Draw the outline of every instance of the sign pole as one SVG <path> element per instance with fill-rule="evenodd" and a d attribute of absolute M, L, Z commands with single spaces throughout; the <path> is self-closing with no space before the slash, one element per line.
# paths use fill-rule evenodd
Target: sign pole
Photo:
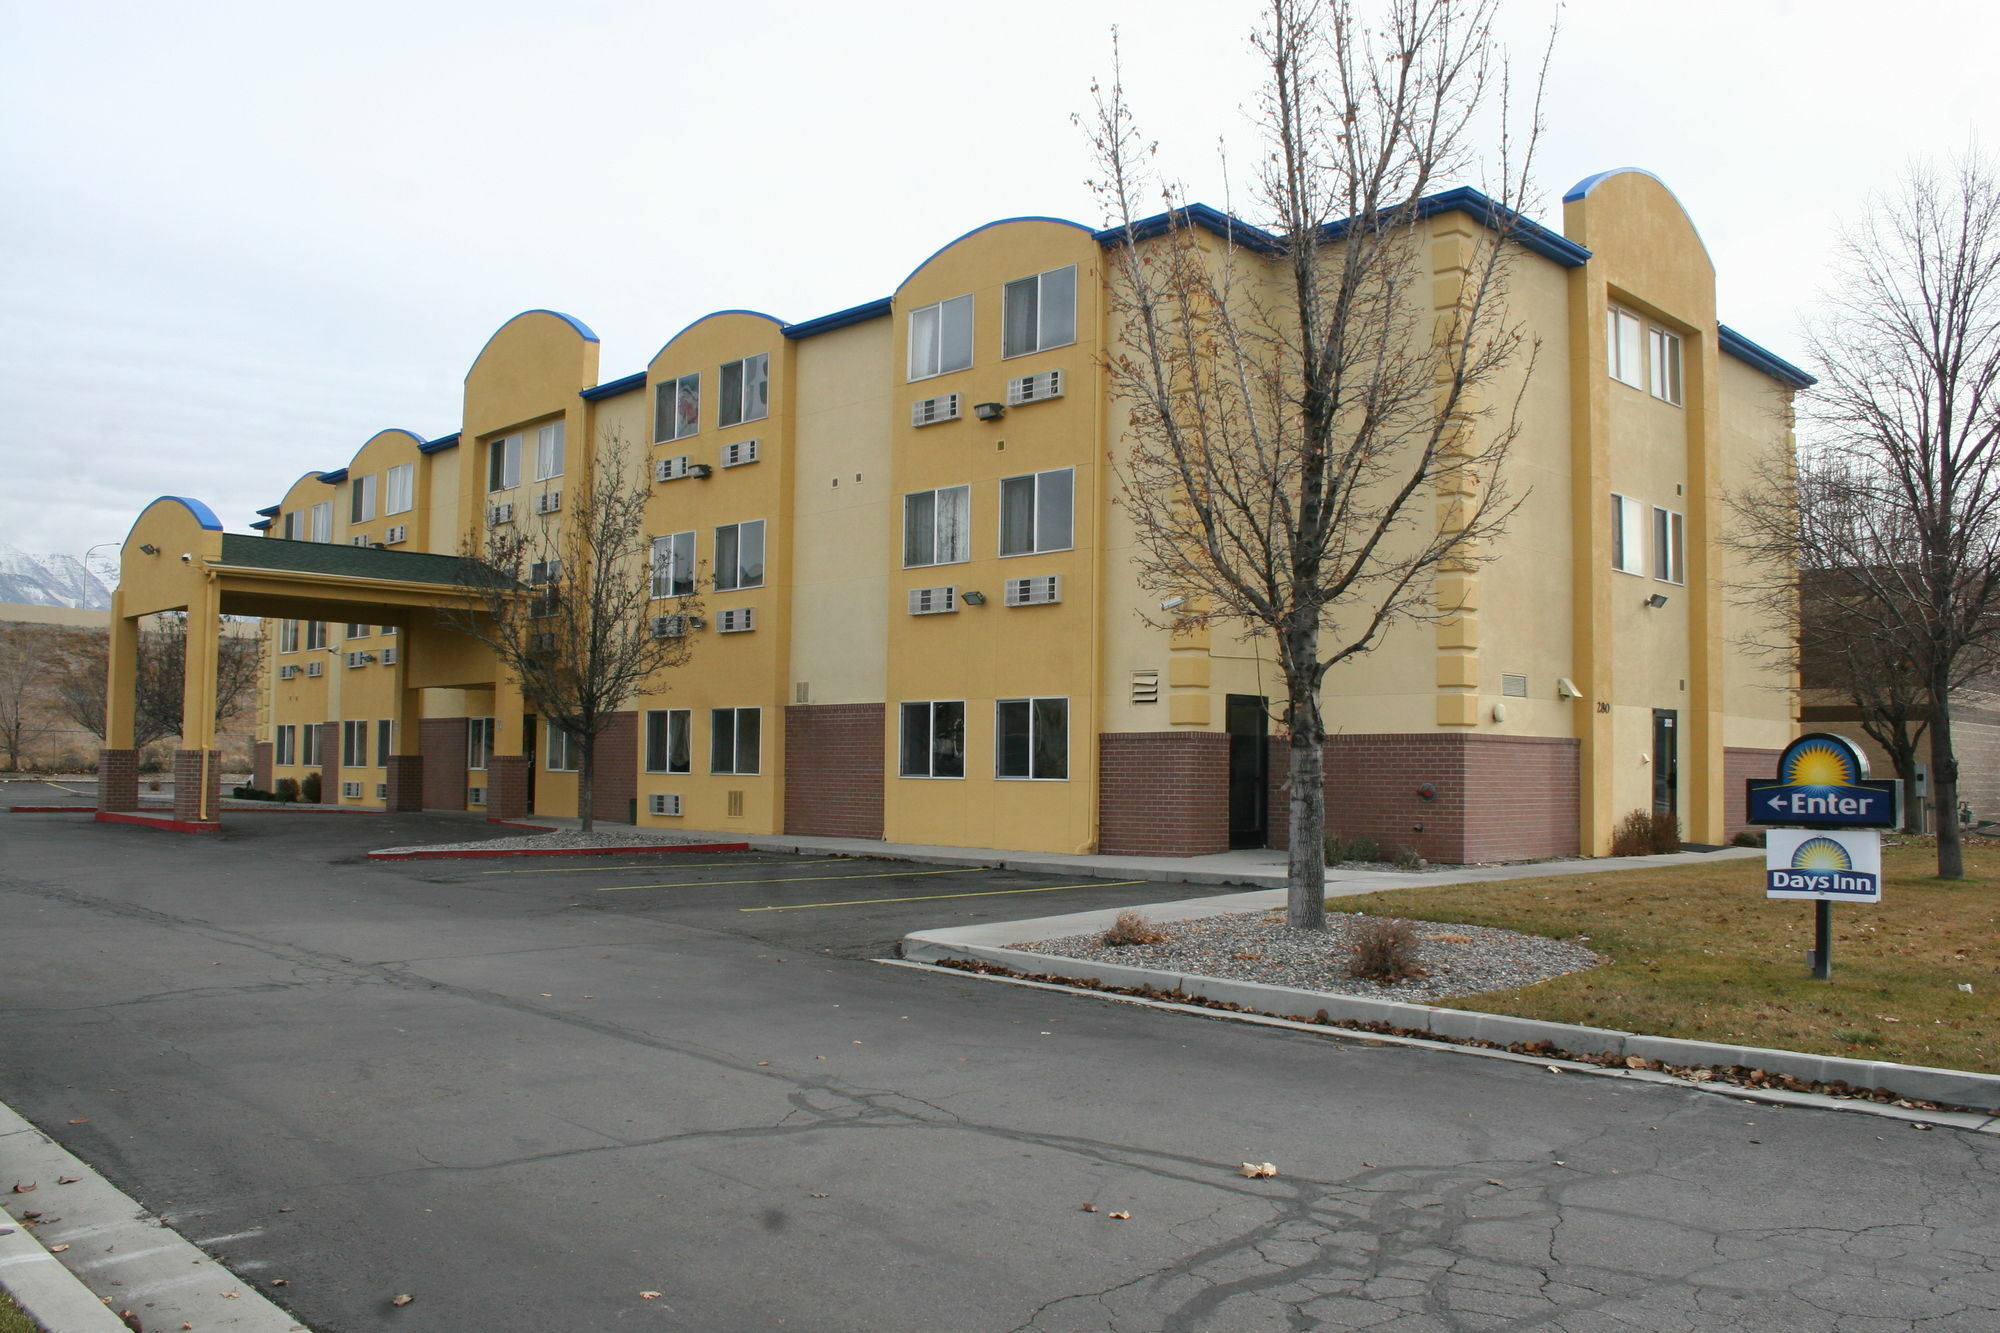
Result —
<path fill-rule="evenodd" d="M 1870 780 L 1866 757 L 1850 740 L 1832 733 L 1809 733 L 1794 740 L 1780 755 L 1775 779 L 1746 781 L 1746 822 L 1766 827 L 1766 897 L 1815 900 L 1815 947 L 1807 955 L 1813 979 L 1831 981 L 1832 901 L 1880 902 L 1882 881 L 1880 829 L 1897 827 L 1901 789 L 1898 783 Z"/>
<path fill-rule="evenodd" d="M 1828 899 L 1820 899 L 1815 902 L 1815 950 L 1813 954 L 1813 978 L 1820 980 L 1831 980 L 1832 916 L 1832 902 Z"/>

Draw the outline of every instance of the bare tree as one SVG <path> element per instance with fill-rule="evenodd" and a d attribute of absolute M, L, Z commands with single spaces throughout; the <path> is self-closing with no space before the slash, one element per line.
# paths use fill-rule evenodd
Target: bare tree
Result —
<path fill-rule="evenodd" d="M 677 567 L 671 549 L 654 550 L 645 533 L 645 513 L 650 493 L 643 476 L 629 472 L 630 450 L 613 435 L 590 463 L 586 481 L 565 491 L 559 518 L 489 525 L 484 539 L 469 538 L 463 551 L 475 581 L 465 586 L 466 606 L 445 616 L 448 624 L 489 646 L 539 715 L 576 746 L 579 818 L 584 832 L 592 830 L 597 741 L 622 709 L 663 671 L 687 662 L 701 605 L 694 593 L 694 569 Z M 650 616 L 656 584 L 662 596 L 674 595 L 673 615 Z"/>
<path fill-rule="evenodd" d="M 1990 164 L 1973 158 L 1944 173 L 1915 171 L 1896 196 L 1875 201 L 1867 218 L 1842 239 L 1838 281 L 1807 337 L 1823 379 L 1804 401 L 1812 443 L 1801 477 L 1831 477 L 1830 485 L 1802 491 L 1796 530 L 1801 567 L 1828 572 L 1842 622 L 1907 662 L 1920 690 L 1927 722 L 1932 792 L 1938 811 L 1938 875 L 1962 878 L 1963 852 L 1957 815 L 1959 774 L 1953 743 L 1953 690 L 2000 639 L 2000 182 Z"/>
<path fill-rule="evenodd" d="M 22 764 L 34 709 L 46 671 L 46 636 L 38 625 L 0 624 L 0 755 L 4 755 L 9 769 L 18 770 Z"/>
<path fill-rule="evenodd" d="M 134 748 L 140 748 L 182 733 L 188 624 L 186 612 L 172 612 L 149 618 L 140 631 L 134 705 Z M 108 636 L 103 630 L 68 631 L 55 648 L 48 687 L 58 714 L 101 739 L 105 734 L 106 683 L 108 666 Z M 218 644 L 216 716 L 224 719 L 245 708 L 256 695 L 262 664 L 262 640 L 256 636 L 222 634 Z"/>
<path fill-rule="evenodd" d="M 1253 196 L 1266 226 L 1210 238 L 1169 190 L 1166 234 L 1150 238 L 1138 229 L 1152 148 L 1138 134 L 1119 83 L 1098 91 L 1094 138 L 1108 211 L 1125 232 L 1114 258 L 1113 297 L 1123 343 L 1108 359 L 1109 374 L 1131 410 L 1118 499 L 1136 529 L 1142 587 L 1181 599 L 1179 621 L 1243 629 L 1272 646 L 1285 683 L 1284 727 L 1289 736 L 1289 925 L 1324 928 L 1324 725 L 1319 693 L 1332 666 L 1373 649 L 1396 623 L 1452 613 L 1434 598 L 1436 575 L 1469 572 L 1490 558 L 1512 508 L 1500 481 L 1535 345 L 1506 314 L 1508 242 L 1538 131 L 1539 91 L 1526 133 L 1510 136 L 1507 67 L 1494 46 L 1492 0 L 1391 0 L 1371 29 L 1350 0 L 1272 0 L 1252 41 L 1269 68 L 1258 106 L 1264 158 Z M 1499 205 L 1458 237 L 1446 266 L 1435 266 L 1427 197 L 1474 166 L 1473 139 L 1494 125 L 1498 179 L 1485 196 Z"/>

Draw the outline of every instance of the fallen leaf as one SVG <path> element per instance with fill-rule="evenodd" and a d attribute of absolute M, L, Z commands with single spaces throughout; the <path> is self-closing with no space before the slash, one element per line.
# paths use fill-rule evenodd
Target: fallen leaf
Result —
<path fill-rule="evenodd" d="M 184 1321 L 182 1325 L 180 1326 L 182 1330 L 192 1330 L 195 1326 L 190 1322 Z"/>
<path fill-rule="evenodd" d="M 58 1185 L 64 1185 L 78 1182 L 80 1178 L 68 1176 L 59 1176 L 57 1181 Z"/>
<path fill-rule="evenodd" d="M 68 1120 L 67 1123 L 71 1125 L 79 1125 L 89 1123 L 88 1118 L 78 1118 Z"/>
<path fill-rule="evenodd" d="M 21 1216 L 24 1221 L 29 1222 L 33 1222 L 39 1220 L 42 1216 L 42 1212 L 35 1210 L 25 1210 Z"/>
<path fill-rule="evenodd" d="M 280 1278 L 270 1280 L 270 1285 L 275 1286 L 285 1286 L 289 1285 L 289 1280 Z"/>
<path fill-rule="evenodd" d="M 220 1294 L 223 1299 L 240 1299 L 240 1293 L 235 1291 L 225 1291 Z"/>
<path fill-rule="evenodd" d="M 280 1213 L 289 1213 L 297 1210 L 293 1207 L 280 1207 L 277 1211 Z"/>
<path fill-rule="evenodd" d="M 25 1184 L 17 1183 L 12 1187 L 12 1192 L 18 1194 L 33 1192 L 38 1188 L 38 1184 L 33 1182 Z"/>
<path fill-rule="evenodd" d="M 59 1244 L 48 1247 L 51 1253 L 60 1253 L 66 1251 L 71 1247 L 67 1244 Z"/>
<path fill-rule="evenodd" d="M 1129 1220 L 1132 1215 L 1129 1211 L 1115 1211 L 1108 1214 L 1110 1218 L 1118 1220 Z"/>
<path fill-rule="evenodd" d="M 1087 1213 L 1094 1213 L 1098 1211 L 1097 1206 L 1092 1202 L 1087 1202 L 1082 1205 L 1080 1210 Z"/>
<path fill-rule="evenodd" d="M 861 1040 L 853 1040 L 850 1044 L 859 1045 L 864 1044 Z"/>
<path fill-rule="evenodd" d="M 551 993 L 539 993 L 541 998 L 552 998 Z"/>
<path fill-rule="evenodd" d="M 757 1063 L 759 1067 L 767 1067 L 771 1065 L 771 1062 L 767 1061 L 759 1061 Z"/>
<path fill-rule="evenodd" d="M 415 1296 L 408 1294 L 399 1294 L 392 1298 L 391 1304 L 395 1307 L 403 1307 L 413 1302 Z"/>
<path fill-rule="evenodd" d="M 1240 1165 L 1238 1173 L 1247 1178 L 1263 1178 L 1274 1177 L 1278 1172 L 1272 1163 L 1266 1162 L 1261 1164 L 1246 1162 Z"/>
<path fill-rule="evenodd" d="M 1497 1179 L 1488 1179 L 1485 1183 L 1495 1186 L 1503 1186 L 1503 1182 Z"/>
<path fill-rule="evenodd" d="M 638 1293 L 641 1299 L 650 1300 L 660 1299 L 662 1296 L 662 1292 L 646 1290 Z"/>

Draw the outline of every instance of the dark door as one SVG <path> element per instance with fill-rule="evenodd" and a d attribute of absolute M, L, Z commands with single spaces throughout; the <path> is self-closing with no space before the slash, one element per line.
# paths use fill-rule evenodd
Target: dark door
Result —
<path fill-rule="evenodd" d="M 1258 696 L 1228 695 L 1226 701 L 1226 726 L 1229 737 L 1229 804 L 1230 844 L 1231 848 L 1264 847 L 1268 838 L 1268 717 L 1266 700 Z"/>
<path fill-rule="evenodd" d="M 522 733 L 522 753 L 527 760 L 525 780 L 527 812 L 535 813 L 535 800 L 537 761 L 538 720 L 535 715 L 527 714 L 521 719 Z"/>
<path fill-rule="evenodd" d="M 1653 714 L 1653 763 L 1654 793 L 1653 808 L 1656 813 L 1677 814 L 1678 776 L 1677 715 L 1675 710 L 1654 709 Z"/>

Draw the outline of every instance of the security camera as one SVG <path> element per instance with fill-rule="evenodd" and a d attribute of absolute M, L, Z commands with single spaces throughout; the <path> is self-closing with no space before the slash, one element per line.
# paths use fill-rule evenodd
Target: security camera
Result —
<path fill-rule="evenodd" d="M 185 564 L 191 564 L 193 557 L 191 553 L 183 553 L 180 557 L 181 562 Z"/>

